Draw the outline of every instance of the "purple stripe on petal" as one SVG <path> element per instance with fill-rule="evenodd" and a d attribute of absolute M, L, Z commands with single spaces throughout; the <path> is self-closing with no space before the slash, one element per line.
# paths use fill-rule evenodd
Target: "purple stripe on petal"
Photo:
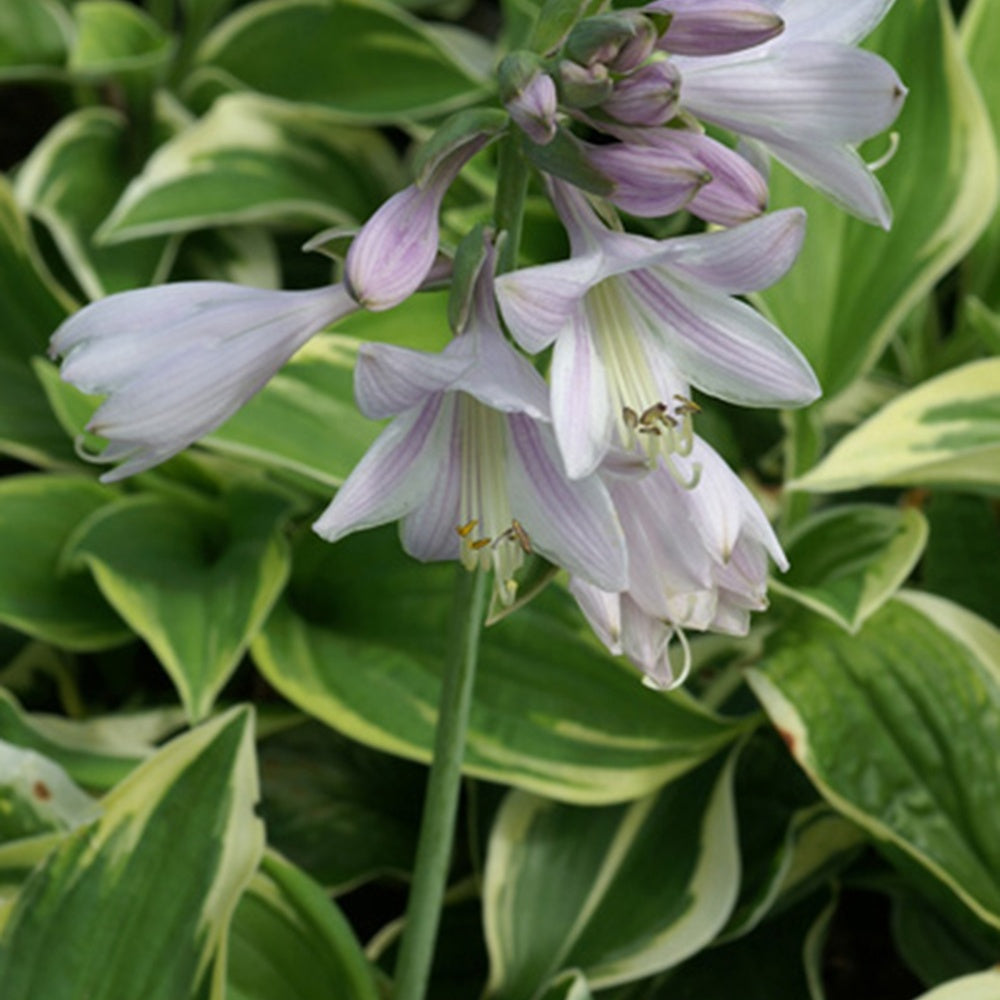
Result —
<path fill-rule="evenodd" d="M 313 530 L 328 541 L 335 541 L 349 533 L 396 520 L 408 513 L 422 502 L 432 487 L 446 452 L 448 421 L 440 419 L 445 399 L 444 395 L 434 395 L 422 406 L 396 418 L 376 440 L 345 482 L 333 500 L 313 526 Z"/>
<path fill-rule="evenodd" d="M 570 482 L 563 472 L 551 431 L 526 416 L 512 414 L 508 418 L 510 448 L 508 454 L 508 478 L 511 510 L 527 531 L 537 551 L 588 581 L 608 591 L 621 591 L 627 583 L 627 564 L 621 527 L 606 489 L 596 476 Z"/>

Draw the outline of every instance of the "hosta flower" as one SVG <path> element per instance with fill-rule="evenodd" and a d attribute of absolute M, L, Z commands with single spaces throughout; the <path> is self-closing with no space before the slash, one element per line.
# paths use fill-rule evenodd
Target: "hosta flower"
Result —
<path fill-rule="evenodd" d="M 766 287 L 784 274 L 795 258 L 803 238 L 804 212 L 796 209 L 777 212 L 729 230 L 660 241 L 606 229 L 582 195 L 562 183 L 552 183 L 555 203 L 570 236 L 572 256 L 565 261 L 527 268 L 498 277 L 496 287 L 502 312 L 515 339 L 532 354 L 555 342 L 551 371 L 553 424 L 568 474 L 574 478 L 591 474 L 613 446 L 642 450 L 652 459 L 685 451 L 688 383 L 713 396 L 750 406 L 799 406 L 817 398 L 820 388 L 805 358 L 778 329 L 734 295 Z"/>
<path fill-rule="evenodd" d="M 614 205 L 640 218 L 666 215 L 684 208 L 708 222 L 727 226 L 746 221 L 763 213 L 767 203 L 767 185 L 755 168 L 743 157 L 706 135 L 678 129 L 615 129 L 610 130 L 626 141 L 606 145 L 584 146 L 587 160 L 614 183 L 614 188 L 607 197 Z"/>
<path fill-rule="evenodd" d="M 738 51 L 764 42 L 778 35 L 783 29 L 783 21 L 773 8 L 773 3 L 762 0 L 655 0 L 642 9 L 647 12 L 657 12 L 671 16 L 668 28 L 661 38 L 658 47 L 677 54 L 696 55 L 714 55 Z"/>
<path fill-rule="evenodd" d="M 514 576 L 528 551 L 535 551 L 598 586 L 624 586 L 625 560 L 621 529 L 605 486 L 595 477 L 572 483 L 563 472 L 548 420 L 547 392 L 542 378 L 503 339 L 493 305 L 491 283 L 482 277 L 470 330 L 453 340 L 439 356 L 377 343 L 361 347 L 354 385 L 359 408 L 371 418 L 395 417 L 348 478 L 313 528 L 331 542 L 353 531 L 400 519 L 403 546 L 410 555 L 425 561 L 460 559 L 466 567 L 493 566 L 499 599 L 510 604 L 517 588 Z"/>
<path fill-rule="evenodd" d="M 886 13 L 893 0 L 774 0 L 772 5 L 785 24 L 784 30 L 771 40 L 731 55 L 678 57 L 675 62 L 682 74 L 681 106 L 698 117 L 758 143 L 800 177 L 861 218 L 888 228 L 892 212 L 880 185 L 856 150 L 857 144 L 885 130 L 897 117 L 907 91 L 892 68 L 881 56 L 855 48 Z"/>
<path fill-rule="evenodd" d="M 436 259 L 439 241 L 439 212 L 446 192 L 470 158 L 487 144 L 489 136 L 475 133 L 434 160 L 425 177 L 392 196 L 370 217 L 352 242 L 345 261 L 345 280 L 350 293 L 359 304 L 372 311 L 386 310 L 404 301 L 424 283 Z"/>
<path fill-rule="evenodd" d="M 597 634 L 613 653 L 624 653 L 656 687 L 669 687 L 681 682 L 688 666 L 684 630 L 717 631 L 741 636 L 748 631 L 751 611 L 765 609 L 768 556 L 783 570 L 788 563 L 760 507 L 743 483 L 705 442 L 695 438 L 690 459 L 701 471 L 696 486 L 684 486 L 661 464 L 646 476 L 614 479 L 610 488 L 624 529 L 629 559 L 629 584 L 622 592 L 608 592 L 580 579 L 572 579 L 570 588 Z M 676 636 L 682 643 L 682 668 L 674 671 L 669 645 Z"/>
<path fill-rule="evenodd" d="M 87 306 L 66 320 L 51 338 L 50 355 L 64 357 L 61 377 L 86 393 L 107 396 L 86 428 L 109 441 L 98 461 L 123 463 L 100 478 L 105 482 L 116 481 L 164 461 L 220 425 L 262 387 L 312 334 L 358 308 L 341 284 L 308 291 L 270 291 L 217 282 L 178 283 L 112 295 Z"/>

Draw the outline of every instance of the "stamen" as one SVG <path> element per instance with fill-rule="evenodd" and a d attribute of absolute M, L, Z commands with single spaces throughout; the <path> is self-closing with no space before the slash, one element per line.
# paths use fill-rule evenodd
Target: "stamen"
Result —
<path fill-rule="evenodd" d="M 461 538 L 466 538 L 478 524 L 478 519 L 474 518 L 467 521 L 464 525 L 456 526 L 455 530 Z"/>
<path fill-rule="evenodd" d="M 105 458 L 102 454 L 92 452 L 87 449 L 85 435 L 80 433 L 73 439 L 73 446 L 75 453 L 81 460 L 90 464 L 107 464 L 112 460 Z"/>
<path fill-rule="evenodd" d="M 890 162 L 894 157 L 899 147 L 900 141 L 900 135 L 898 131 L 889 132 L 889 147 L 883 155 L 875 160 L 867 163 L 868 168 L 873 172 L 879 170 Z"/>
<path fill-rule="evenodd" d="M 467 543 L 471 549 L 477 551 L 491 545 L 491 539 L 489 537 L 472 540 Z"/>
<path fill-rule="evenodd" d="M 683 630 L 675 625 L 671 625 L 667 632 L 661 647 L 660 653 L 666 660 L 665 676 L 644 675 L 642 684 L 655 690 L 668 691 L 675 689 L 683 684 L 689 675 L 692 664 L 692 656 L 689 642 Z M 669 644 L 675 634 L 682 648 L 682 664 L 680 674 L 675 677 L 669 657 Z"/>

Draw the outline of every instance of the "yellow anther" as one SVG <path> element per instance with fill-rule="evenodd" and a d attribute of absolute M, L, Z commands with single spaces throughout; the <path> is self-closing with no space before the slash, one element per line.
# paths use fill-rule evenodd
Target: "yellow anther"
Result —
<path fill-rule="evenodd" d="M 463 525 L 457 526 L 455 529 L 459 536 L 466 539 L 478 524 L 478 519 L 471 519 Z"/>

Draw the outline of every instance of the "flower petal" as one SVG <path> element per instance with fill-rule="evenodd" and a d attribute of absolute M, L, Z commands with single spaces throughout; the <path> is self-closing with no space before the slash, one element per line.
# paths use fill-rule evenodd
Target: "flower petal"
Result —
<path fill-rule="evenodd" d="M 622 653 L 621 638 L 621 606 L 620 595 L 602 590 L 578 577 L 572 576 L 569 582 L 569 589 L 599 639 L 611 653 L 617 655 Z"/>
<path fill-rule="evenodd" d="M 783 45 L 764 57 L 727 62 L 688 60 L 683 63 L 682 104 L 699 117 L 736 132 L 768 141 L 773 139 L 806 143 L 857 143 L 886 129 L 898 116 L 906 91 L 891 65 L 878 55 L 839 44 L 803 41 L 795 46 Z"/>
<path fill-rule="evenodd" d="M 744 294 L 768 287 L 782 277 L 794 262 L 801 248 L 805 233 L 806 213 L 801 208 L 792 208 L 766 214 L 759 218 L 725 230 L 671 239 L 654 261 L 669 266 L 672 273 L 696 280 L 728 294 Z"/>
<path fill-rule="evenodd" d="M 458 558 L 460 542 L 456 529 L 459 522 L 459 507 L 461 480 L 460 446 L 456 415 L 457 411 L 452 398 L 438 420 L 448 427 L 442 427 L 442 443 L 443 457 L 436 463 L 435 474 L 429 490 L 424 498 L 403 520 L 401 526 L 401 539 L 404 550 L 421 561 L 440 561 Z"/>
<path fill-rule="evenodd" d="M 854 149 L 845 147 L 778 142 L 771 140 L 767 145 L 774 157 L 809 184 L 825 194 L 842 207 L 863 220 L 889 230 L 892 222 L 892 208 L 883 188 L 871 170 Z"/>
<path fill-rule="evenodd" d="M 581 257 L 572 257 L 568 260 L 525 268 L 498 276 L 495 282 L 495 290 L 503 317 L 514 339 L 529 353 L 534 354 L 548 346 L 572 318 L 582 297 L 593 283 L 599 280 L 604 262 L 601 254 L 594 253 Z"/>
<path fill-rule="evenodd" d="M 570 482 L 562 470 L 554 438 L 548 428 L 520 414 L 509 415 L 508 479 L 511 510 L 526 530 L 536 550 L 577 575 L 608 591 L 624 590 L 627 580 L 627 566 L 622 529 L 606 489 L 596 476 Z"/>
<path fill-rule="evenodd" d="M 441 462 L 446 460 L 452 400 L 441 394 L 433 395 L 424 405 L 399 416 L 379 436 L 339 490 L 336 496 L 313 526 L 314 531 L 328 541 L 335 541 L 349 533 L 400 519 L 422 503 L 439 475 Z"/>
<path fill-rule="evenodd" d="M 749 306 L 703 286 L 676 281 L 662 270 L 634 272 L 627 278 L 654 335 L 660 339 L 683 377 L 710 395 L 746 406 L 803 406 L 819 397 L 821 389 L 805 357 L 780 331 Z"/>
<path fill-rule="evenodd" d="M 758 45 L 780 34 L 783 28 L 783 21 L 768 4 L 757 0 L 655 0 L 643 10 L 663 11 L 672 17 L 658 47 L 672 52 L 702 56 L 732 52 Z"/>
<path fill-rule="evenodd" d="M 854 45 L 866 37 L 881 21 L 893 4 L 894 0 L 804 0 L 785 0 L 778 9 L 786 24 L 782 44 L 809 39 Z"/>
<path fill-rule="evenodd" d="M 365 343 L 359 348 L 354 377 L 355 396 L 359 409 L 371 419 L 381 419 L 398 414 L 422 402 L 428 394 L 442 390 L 453 384 L 463 372 L 473 364 L 475 356 L 472 344 L 459 338 L 450 343 L 443 353 L 436 354 L 379 343 Z"/>
<path fill-rule="evenodd" d="M 603 364 L 596 351 L 585 316 L 581 315 L 558 339 L 553 354 L 551 370 L 551 391 L 553 426 L 567 474 L 573 480 L 588 476 L 598 467 L 611 442 L 612 422 L 607 381 Z"/>

